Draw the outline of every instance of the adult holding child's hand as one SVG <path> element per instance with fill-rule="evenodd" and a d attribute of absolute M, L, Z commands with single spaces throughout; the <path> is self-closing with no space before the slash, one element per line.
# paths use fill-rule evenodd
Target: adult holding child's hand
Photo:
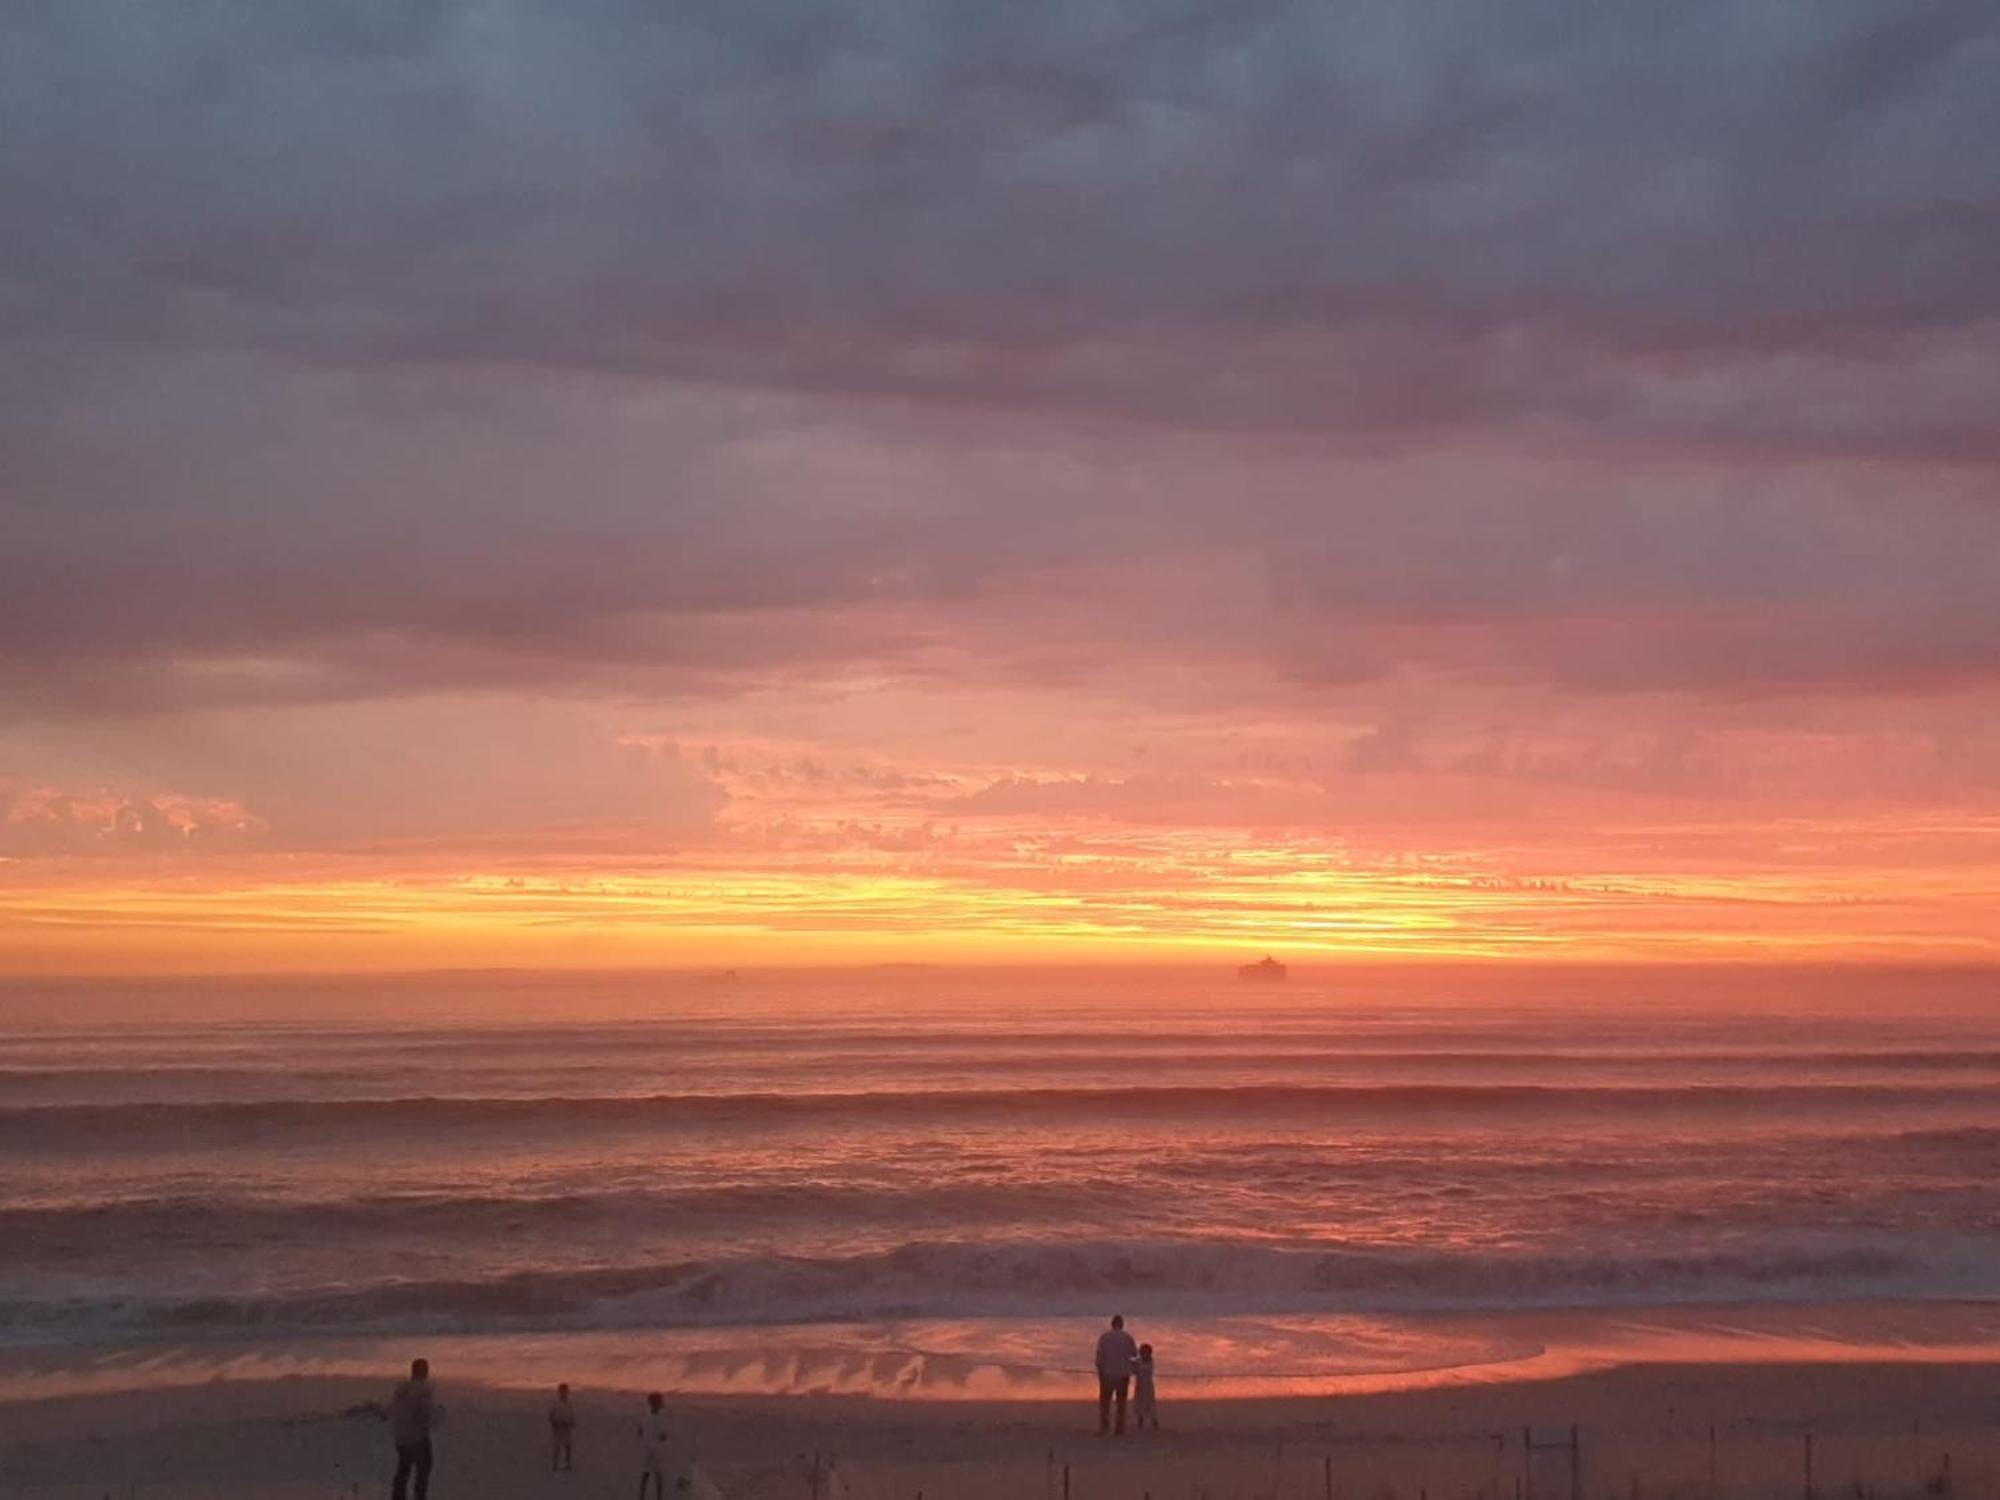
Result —
<path fill-rule="evenodd" d="M 1096 1351 L 1095 1365 L 1099 1381 L 1099 1435 L 1124 1435 L 1127 1404 L 1133 1365 L 1138 1352 L 1134 1338 L 1126 1332 L 1123 1315 L 1114 1315 L 1109 1327 L 1099 1338 Z M 1115 1399 L 1116 1423 L 1112 1425 L 1112 1406 Z"/>

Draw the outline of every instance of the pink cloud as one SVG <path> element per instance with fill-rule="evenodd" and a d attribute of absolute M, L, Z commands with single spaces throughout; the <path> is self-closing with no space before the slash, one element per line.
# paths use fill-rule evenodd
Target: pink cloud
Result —
<path fill-rule="evenodd" d="M 8 787 L 0 783 L 0 856 L 19 858 L 88 855 L 219 852 L 242 849 L 268 833 L 268 825 L 238 803 L 224 799 L 195 797 L 169 792 L 145 794 L 107 789 L 66 790 L 44 785 Z"/>

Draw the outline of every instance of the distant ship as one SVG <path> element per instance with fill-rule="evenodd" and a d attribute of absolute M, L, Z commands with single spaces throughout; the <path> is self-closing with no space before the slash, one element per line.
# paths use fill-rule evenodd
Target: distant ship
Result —
<path fill-rule="evenodd" d="M 1283 981 L 1287 976 L 1287 967 L 1268 955 L 1258 962 L 1239 966 L 1237 972 L 1239 979 L 1251 981 Z"/>

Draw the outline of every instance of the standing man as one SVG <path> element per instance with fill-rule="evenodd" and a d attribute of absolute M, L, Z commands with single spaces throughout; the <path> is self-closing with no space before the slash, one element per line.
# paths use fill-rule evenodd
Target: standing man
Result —
<path fill-rule="evenodd" d="M 575 1425 L 575 1414 L 570 1398 L 570 1387 L 565 1383 L 560 1383 L 548 1413 L 552 1445 L 552 1471 L 573 1470 L 573 1436 Z"/>
<path fill-rule="evenodd" d="M 1109 1328 L 1099 1337 L 1096 1350 L 1095 1365 L 1099 1380 L 1099 1435 L 1123 1435 L 1132 1368 L 1137 1355 L 1137 1347 L 1131 1335 L 1126 1332 L 1122 1314 L 1111 1319 Z M 1116 1404 L 1116 1426 L 1112 1427 L 1111 1408 L 1115 1396 Z"/>
<path fill-rule="evenodd" d="M 392 1488 L 392 1500 L 406 1500 L 408 1480 L 415 1474 L 415 1500 L 427 1500 L 429 1479 L 433 1464 L 431 1435 L 436 1413 L 427 1360 L 420 1358 L 413 1361 L 409 1379 L 399 1384 L 393 1393 L 390 1410 L 392 1433 L 397 1459 Z"/>

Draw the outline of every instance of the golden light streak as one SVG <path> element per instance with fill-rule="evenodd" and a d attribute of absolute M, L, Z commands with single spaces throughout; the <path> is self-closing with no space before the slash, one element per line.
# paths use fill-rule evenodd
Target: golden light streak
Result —
<path fill-rule="evenodd" d="M 1052 833 L 1002 826 L 915 859 L 879 850 L 734 850 L 726 864 L 696 857 L 619 863 L 524 859 L 516 870 L 449 869 L 434 856 L 394 876 L 356 873 L 335 860 L 310 877 L 280 875 L 263 860 L 170 880 L 68 867 L 63 883 L 0 880 L 0 939 L 19 970 L 111 971 L 158 965 L 182 969 L 517 965 L 756 964 L 951 955 L 980 960 L 1202 955 L 1268 948 L 1298 957 L 1571 958 L 1995 957 L 2000 865 L 1898 875 L 1873 866 L 1808 866 L 1731 875 L 1623 867 L 1549 878 L 1498 867 L 1490 854 L 1375 858 L 1309 838 L 1253 845 L 1199 830 Z"/>

